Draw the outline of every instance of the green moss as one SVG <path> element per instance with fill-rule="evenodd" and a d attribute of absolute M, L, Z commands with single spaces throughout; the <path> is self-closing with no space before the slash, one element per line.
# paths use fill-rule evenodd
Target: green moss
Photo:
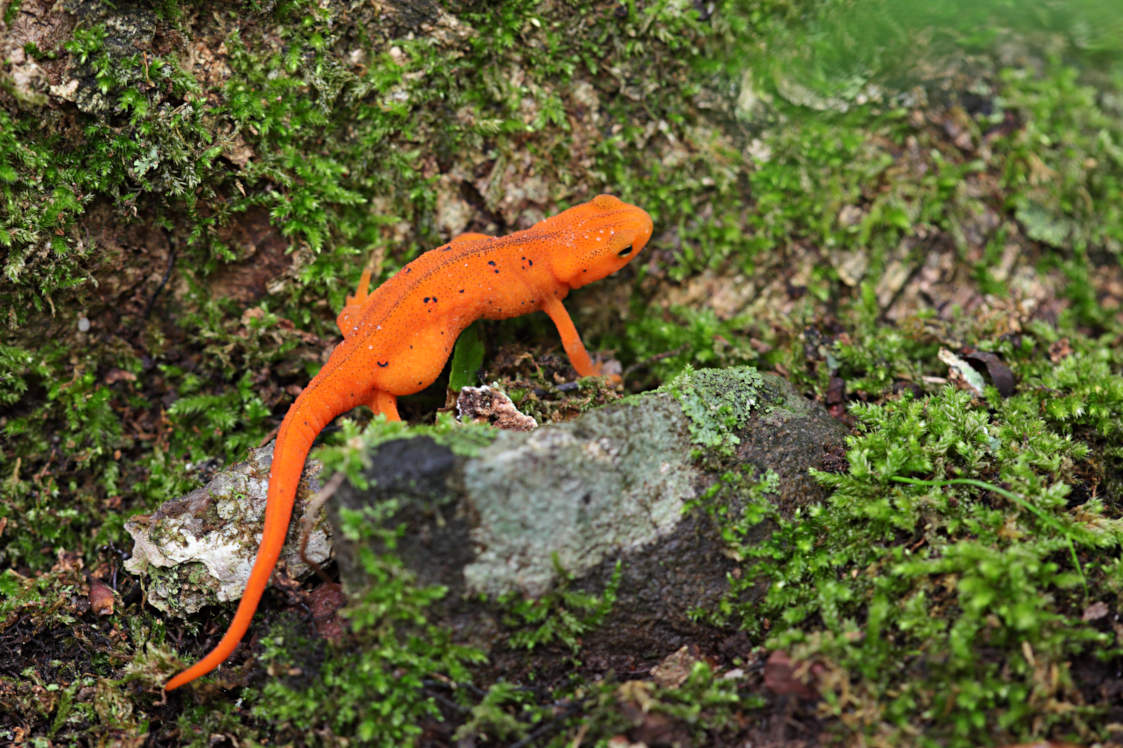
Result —
<path fill-rule="evenodd" d="M 533 599 L 512 593 L 502 594 L 496 602 L 508 611 L 503 620 L 504 624 L 513 629 L 508 638 L 508 646 L 530 650 L 536 647 L 556 642 L 563 644 L 573 652 L 577 652 L 581 634 L 598 626 L 612 609 L 621 577 L 621 564 L 618 559 L 613 573 L 602 594 L 592 595 L 571 588 L 573 576 L 562 567 L 555 553 L 553 558 L 557 582 L 545 595 Z"/>
<path fill-rule="evenodd" d="M 727 471 L 687 506 L 688 511 L 699 507 L 716 520 L 729 557 L 742 561 L 753 553 L 745 543 L 756 542 L 751 533 L 762 522 L 777 515 L 774 501 L 780 478 L 772 469 L 757 477 L 757 471 L 750 466 L 737 471 Z M 718 614 L 713 620 L 725 624 L 729 619 L 731 601 L 727 599 L 723 604 L 723 610 L 714 612 Z M 707 618 L 707 611 L 699 610 L 694 614 L 700 618 Z"/>
<path fill-rule="evenodd" d="M 1095 295 L 1096 251 L 1106 250 L 1117 259 L 1123 250 L 1123 138 L 1119 106 L 1115 96 L 1102 97 L 1098 89 L 1084 83 L 1077 69 L 1054 59 L 1040 74 L 1024 70 L 1003 71 L 1003 109 L 1025 121 L 1026 125 L 995 141 L 1003 160 L 1002 177 L 1006 201 L 1029 237 L 1052 248 L 1046 265 L 1060 267 L 1069 279 L 1062 292 L 1073 304 L 1072 312 L 1077 322 L 1104 328 L 1112 325 L 1111 313 L 1102 307 Z M 1116 69 L 1113 87 L 1118 88 L 1123 75 Z"/>
<path fill-rule="evenodd" d="M 694 662 L 686 679 L 679 686 L 650 688 L 650 693 L 653 698 L 649 711 L 669 717 L 689 733 L 692 739 L 699 742 L 710 742 L 725 732 L 736 729 L 740 716 L 764 705 L 764 699 L 739 693 L 738 685 L 733 678 L 723 678 L 706 662 Z"/>
<path fill-rule="evenodd" d="M 683 743 L 702 744 L 722 744 L 723 737 L 737 732 L 739 721 L 764 705 L 764 699 L 740 693 L 737 678 L 725 678 L 705 662 L 694 662 L 685 680 L 677 686 L 662 686 L 646 681 L 630 681 L 619 685 L 605 684 L 589 688 L 592 692 L 584 705 L 580 729 L 586 737 L 598 736 L 606 740 L 625 731 L 652 723 L 665 725 L 673 730 L 674 737 Z"/>
<path fill-rule="evenodd" d="M 213 744 L 214 736 L 220 735 L 252 744 L 257 743 L 263 744 L 267 742 L 267 732 L 250 723 L 237 700 L 214 700 L 185 706 L 179 714 L 176 723 L 182 744 L 191 748 L 208 748 Z"/>
<path fill-rule="evenodd" d="M 175 58 L 140 54 L 131 42 L 146 29 L 116 27 L 111 34 L 104 23 L 78 27 L 63 46 L 73 65 L 75 105 L 81 110 L 73 129 L 59 129 L 54 118 L 20 117 L 12 120 L 9 112 L 0 110 L 0 195 L 7 209 L 0 225 L 0 243 L 8 248 L 3 270 L 9 285 L 0 288 L 0 297 L 9 313 L 5 322 L 10 329 L 27 322 L 30 313 L 52 307 L 55 296 L 89 281 L 84 266 L 95 258 L 89 236 L 78 230 L 78 222 L 90 205 L 107 198 L 123 209 L 134 209 L 139 198 L 159 194 L 165 204 L 182 202 L 191 218 L 198 218 L 197 200 L 212 196 L 217 179 L 214 161 L 222 149 L 212 144 L 212 133 L 198 83 L 179 68 Z"/>
<path fill-rule="evenodd" d="M 6 569 L 0 576 L 0 613 L 7 619 L 19 612 L 26 615 L 28 609 L 43 604 L 44 600 L 43 593 L 49 590 L 51 578 L 44 576 L 33 579 L 29 579 L 22 577 L 11 569 Z"/>
<path fill-rule="evenodd" d="M 668 381 L 691 367 L 704 368 L 717 368 L 755 362 L 757 357 L 742 330 L 753 323 L 747 315 L 728 320 L 720 320 L 712 309 L 675 306 L 662 310 L 647 309 L 637 303 L 625 325 L 626 332 L 621 336 L 607 335 L 612 345 L 631 352 L 648 378 L 658 381 Z"/>
<path fill-rule="evenodd" d="M 600 744 L 634 729 L 658 725 L 664 737 L 673 736 L 676 741 L 709 744 L 720 742 L 723 736 L 735 734 L 745 714 L 764 706 L 764 699 L 740 693 L 738 679 L 721 676 L 705 662 L 694 662 L 682 683 L 675 686 L 662 686 L 646 681 L 633 680 L 622 683 L 610 680 L 593 683 L 576 682 L 537 699 L 534 690 L 501 681 L 491 686 L 481 700 L 471 710 L 469 718 L 454 735 L 458 738 L 489 738 L 511 742 L 524 741 L 553 746 L 571 745 L 575 740 Z"/>
<path fill-rule="evenodd" d="M 471 707 L 466 720 L 458 727 L 454 737 L 458 739 L 472 739 L 486 736 L 491 738 L 510 742 L 525 737 L 535 725 L 547 722 L 551 717 L 552 708 L 536 703 L 535 694 L 525 687 L 505 681 L 500 681 L 491 685 L 481 699 Z"/>
<path fill-rule="evenodd" d="M 290 683 L 284 678 L 272 680 L 249 698 L 254 716 L 275 725 L 279 740 L 292 739 L 313 729 L 322 735 L 351 736 L 367 744 L 398 745 L 415 741 L 422 733 L 424 720 L 440 718 L 441 710 L 427 683 L 436 674 L 449 683 L 461 685 L 470 683 L 469 665 L 483 661 L 481 652 L 453 644 L 448 631 L 426 622 L 426 609 L 446 593 L 441 587 L 419 587 L 393 551 L 405 528 L 385 529 L 384 525 L 397 509 L 393 501 L 359 512 L 343 510 L 344 532 L 351 541 L 360 541 L 360 561 L 368 577 L 378 580 L 346 612 L 353 634 L 345 647 L 333 649 L 314 673 Z M 263 661 L 288 670 L 287 664 L 313 644 L 287 634 L 267 640 Z M 377 554 L 373 549 L 374 541 L 385 550 Z"/>
<path fill-rule="evenodd" d="M 92 652 L 90 660 L 68 657 L 61 653 L 90 646 L 81 617 L 74 608 L 74 600 L 82 596 L 83 576 L 76 568 L 60 565 L 51 571 L 33 578 L 22 577 L 9 569 L 0 574 L 0 615 L 5 619 L 5 637 L 16 647 L 32 651 L 39 660 L 27 659 L 16 677 L 0 676 L 0 687 L 5 691 L 5 708 L 16 710 L 25 724 L 39 724 L 38 734 L 45 738 L 60 739 L 79 734 L 106 741 L 112 741 L 111 735 L 144 732 L 146 717 L 134 708 L 129 693 L 119 687 L 122 681 L 133 680 L 128 673 L 120 682 L 108 676 L 115 664 L 129 656 L 127 652 L 101 647 Z M 119 617 L 101 618 L 106 631 L 121 633 Z M 19 732 L 0 727 L 0 735 L 11 741 L 20 741 Z M 126 651 L 135 642 L 126 636 Z"/>
<path fill-rule="evenodd" d="M 862 678 L 863 692 L 831 703 L 838 716 L 874 709 L 864 730 L 899 736 L 923 723 L 928 737 L 966 745 L 1002 730 L 1014 737 L 1040 733 L 1044 705 L 1057 698 L 1070 705 L 1045 716 L 1046 723 L 1071 730 L 1073 714 L 1091 715 L 1066 674 L 1071 659 L 1112 647 L 1112 638 L 1080 618 L 1089 594 L 1111 584 L 1121 527 L 1115 513 L 1096 498 L 1085 498 L 1074 511 L 1070 495 L 1090 455 L 1089 446 L 1070 435 L 1076 421 L 1117 438 L 1122 378 L 1078 353 L 1061 366 L 1027 375 L 1015 397 L 991 399 L 989 411 L 973 403 L 968 393 L 949 389 L 921 399 L 906 397 L 879 405 L 850 407 L 860 424 L 859 434 L 850 440 L 848 473 L 819 473 L 819 479 L 834 491 L 828 502 L 786 519 L 772 517 L 778 529 L 763 547 L 745 547 L 737 542 L 738 530 L 759 520 L 759 512 L 726 520 L 726 538 L 734 555 L 747 559 L 744 575 L 731 581 L 731 595 L 722 610 L 741 616 L 741 625 L 760 636 L 768 618 L 767 645 L 810 659 L 825 659 Z M 770 582 L 762 606 L 736 603 L 762 580 Z M 1092 407 L 1089 412 L 1070 406 L 1085 397 Z M 894 482 L 912 476 L 926 479 L 918 484 Z M 1054 667 L 1061 680 L 1043 675 Z M 934 709 L 943 716 L 929 723 Z"/>
<path fill-rule="evenodd" d="M 1108 100 L 1106 111 L 1095 88 L 1080 81 L 1078 70 L 1054 60 L 1040 75 L 1023 70 L 1004 70 L 1003 106 L 1025 118 L 1027 126 L 998 141 L 1007 163 L 1002 176 L 1008 192 L 1008 203 L 1030 237 L 1061 249 L 1070 249 L 1082 254 L 1090 246 L 1108 246 L 1116 255 L 1123 251 L 1123 208 L 1119 207 L 1123 190 L 1123 126 L 1119 124 L 1118 107 Z"/>
<path fill-rule="evenodd" d="M 22 0 L 12 0 L 7 5 L 4 11 L 3 19 L 5 24 L 10 26 L 19 13 L 22 4 Z"/>
<path fill-rule="evenodd" d="M 662 388 L 675 397 L 689 421 L 692 441 L 707 451 L 713 451 L 725 456 L 731 456 L 740 440 L 734 432 L 746 424 L 756 404 L 756 391 L 762 384 L 759 373 L 754 369 L 746 367 L 742 369 L 687 371 Z"/>
<path fill-rule="evenodd" d="M 0 452 L 8 468 L 0 485 L 0 518 L 7 520 L 6 539 L 0 558 L 9 564 L 25 564 L 40 569 L 54 560 L 41 554 L 42 546 L 66 548 L 81 547 L 95 539 L 87 536 L 83 514 L 98 512 L 97 495 L 116 494 L 123 490 L 121 468 L 114 455 L 122 440 L 122 428 L 114 392 L 98 385 L 94 363 L 89 357 L 74 359 L 74 368 L 65 380 L 52 376 L 64 361 L 71 361 L 70 352 L 58 344 L 49 344 L 35 352 L 15 347 L 4 347 L 0 354 L 0 374 L 18 397 L 0 423 L 5 443 Z M 63 460 L 67 468 L 52 472 L 32 472 L 22 465 L 35 465 L 42 455 L 53 453 Z M 65 491 L 73 498 L 62 506 L 52 499 Z M 76 484 L 78 475 L 86 476 L 92 485 Z M 30 408 L 15 405 L 30 401 Z M 99 534 L 97 540 L 104 543 L 106 536 Z"/>
<path fill-rule="evenodd" d="M 237 455 L 242 455 L 260 439 L 256 435 L 270 414 L 254 390 L 249 374 L 245 372 L 232 388 L 222 393 L 198 392 L 202 384 L 197 377 L 185 374 L 179 399 L 168 409 L 168 414 L 178 428 L 188 429 L 197 428 L 200 422 L 222 434 L 222 442 L 207 450 L 212 454 L 219 450 L 230 459 Z M 171 368 L 166 368 L 165 373 L 171 373 Z"/>
<path fill-rule="evenodd" d="M 817 385 L 826 390 L 830 376 L 843 378 L 850 392 L 878 397 L 893 391 L 896 383 L 921 381 L 925 375 L 945 370 L 937 357 L 940 341 L 925 326 L 926 320 L 934 315 L 926 309 L 901 326 L 885 326 L 881 320 L 881 309 L 871 284 L 865 282 L 860 289 L 861 293 L 849 311 L 853 326 L 849 334 L 836 340 L 823 353 L 825 366 L 819 367 Z"/>

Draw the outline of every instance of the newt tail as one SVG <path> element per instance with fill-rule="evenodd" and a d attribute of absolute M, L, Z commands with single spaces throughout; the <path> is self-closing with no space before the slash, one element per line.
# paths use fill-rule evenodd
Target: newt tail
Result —
<path fill-rule="evenodd" d="M 227 630 L 217 645 L 203 658 L 168 681 L 164 687 L 164 691 L 171 691 L 214 670 L 236 649 L 249 627 L 257 607 L 282 551 L 306 458 L 317 435 L 335 417 L 351 409 L 356 404 L 348 398 L 342 398 L 336 407 L 324 407 L 324 387 L 315 386 L 323 383 L 323 375 L 335 367 L 326 367 L 299 396 L 284 418 L 277 434 L 270 474 L 262 538 L 243 594 Z M 386 415 L 392 420 L 398 420 L 396 411 Z"/>

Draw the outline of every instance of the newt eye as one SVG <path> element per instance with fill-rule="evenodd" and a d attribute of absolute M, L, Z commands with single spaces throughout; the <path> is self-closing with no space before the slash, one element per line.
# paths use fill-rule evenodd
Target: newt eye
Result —
<path fill-rule="evenodd" d="M 633 250 L 635 246 L 630 245 L 618 252 L 618 257 L 627 257 Z"/>

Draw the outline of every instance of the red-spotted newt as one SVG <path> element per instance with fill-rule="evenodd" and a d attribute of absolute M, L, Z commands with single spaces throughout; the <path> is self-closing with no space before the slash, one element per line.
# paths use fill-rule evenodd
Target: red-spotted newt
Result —
<path fill-rule="evenodd" d="M 287 411 L 277 434 L 269 482 L 262 539 L 243 594 L 230 625 L 218 644 L 203 659 L 166 682 L 165 690 L 171 691 L 213 670 L 233 652 L 247 630 L 283 546 L 303 465 L 317 435 L 332 419 L 360 404 L 391 420 L 400 420 L 395 399 L 423 390 L 438 377 L 460 332 L 475 319 L 505 319 L 541 310 L 553 320 L 572 365 L 580 376 L 600 376 L 601 368 L 592 361 L 561 301 L 571 290 L 614 273 L 637 256 L 652 234 L 653 222 L 645 211 L 609 195 L 599 195 L 589 202 L 573 207 L 526 230 L 502 237 L 466 233 L 412 261 L 371 294 L 369 269 L 362 274 L 359 287 L 337 318 L 344 340 Z"/>

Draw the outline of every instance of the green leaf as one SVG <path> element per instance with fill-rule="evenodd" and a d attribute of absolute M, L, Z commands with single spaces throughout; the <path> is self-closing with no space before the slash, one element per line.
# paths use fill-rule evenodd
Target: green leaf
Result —
<path fill-rule="evenodd" d="M 449 388 L 455 392 L 467 386 L 473 386 L 478 383 L 478 373 L 482 366 L 485 352 L 485 348 L 479 334 L 479 327 L 481 323 L 477 321 L 468 327 L 459 337 L 455 345 L 450 367 Z"/>

